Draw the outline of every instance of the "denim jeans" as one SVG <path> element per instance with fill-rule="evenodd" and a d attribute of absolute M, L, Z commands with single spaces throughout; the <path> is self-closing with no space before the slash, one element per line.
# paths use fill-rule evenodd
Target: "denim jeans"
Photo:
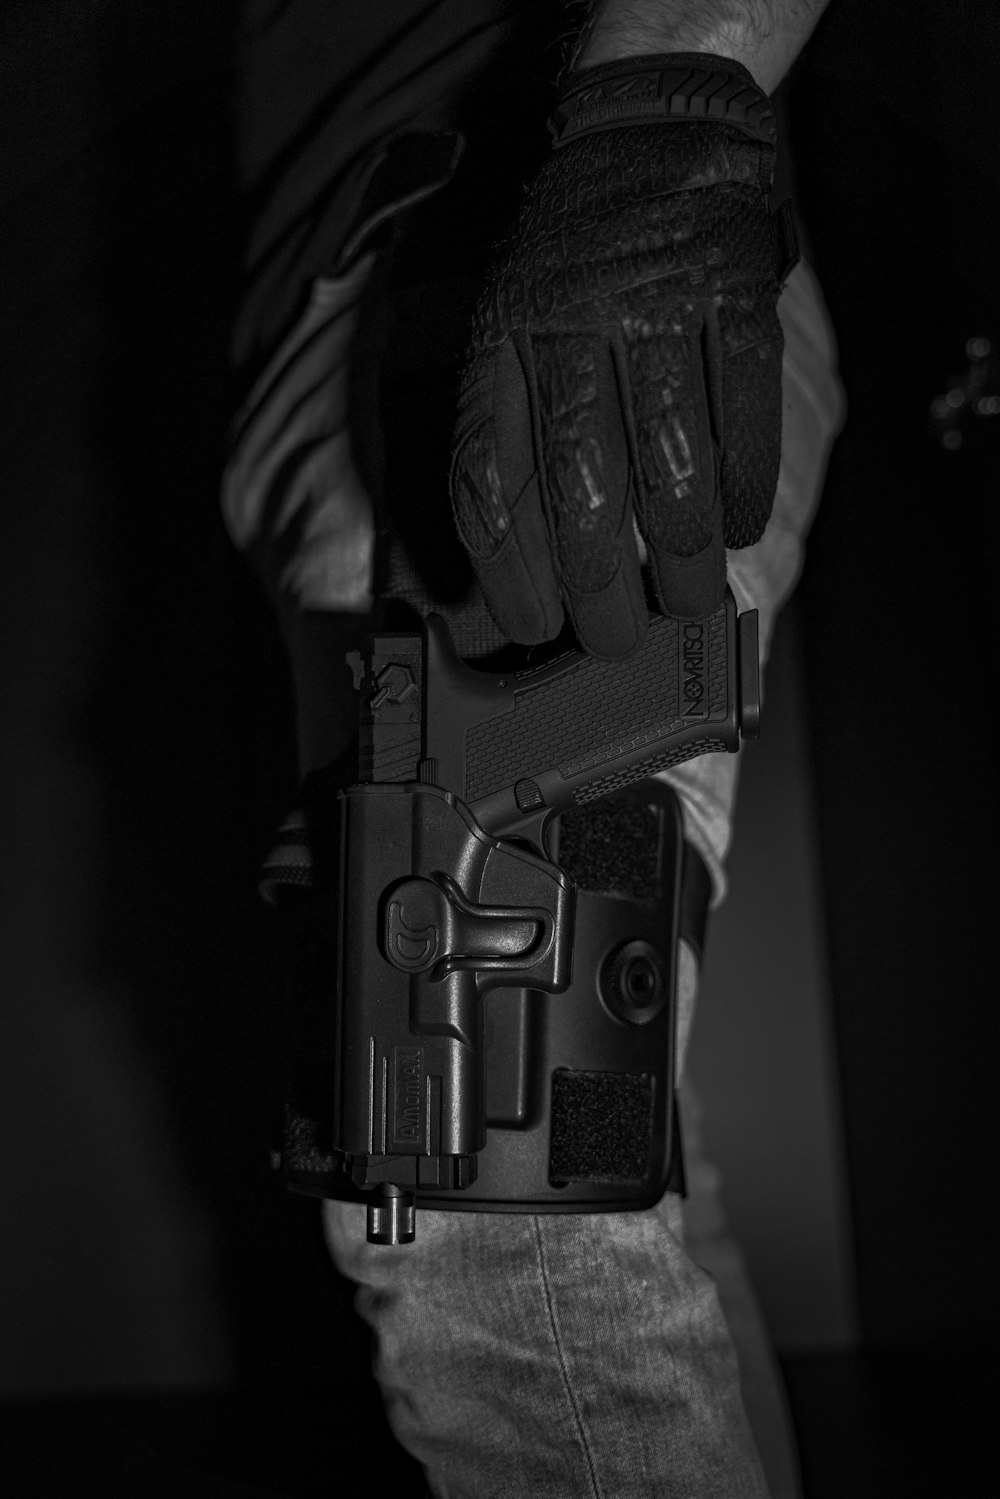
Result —
<path fill-rule="evenodd" d="M 576 1215 L 507 1215 L 423 1212 L 415 1244 L 386 1250 L 365 1243 L 364 1211 L 352 1204 L 325 1204 L 330 1247 L 341 1270 L 359 1282 L 358 1307 L 377 1332 L 377 1373 L 395 1435 L 424 1465 L 433 1494 L 454 1498 L 668 1496 L 672 1499 L 754 1499 L 768 1492 L 741 1399 L 736 1357 L 713 1281 L 684 1250 L 681 1199 L 668 1194 L 655 1209 L 642 1212 Z"/>

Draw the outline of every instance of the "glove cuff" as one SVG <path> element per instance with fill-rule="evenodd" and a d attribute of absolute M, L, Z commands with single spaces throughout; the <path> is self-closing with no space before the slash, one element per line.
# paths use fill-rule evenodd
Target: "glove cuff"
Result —
<path fill-rule="evenodd" d="M 747 68 L 734 60 L 713 54 L 685 53 L 681 54 L 653 54 L 623 59 L 571 75 L 566 88 L 548 123 L 556 148 L 589 133 L 651 121 L 667 124 L 697 120 L 730 125 L 751 138 L 774 147 L 777 133 L 774 111 L 768 95 L 758 88 Z"/>

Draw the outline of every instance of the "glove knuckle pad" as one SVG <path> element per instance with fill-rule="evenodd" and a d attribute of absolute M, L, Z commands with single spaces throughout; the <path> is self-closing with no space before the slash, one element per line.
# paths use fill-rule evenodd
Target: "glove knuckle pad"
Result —
<path fill-rule="evenodd" d="M 503 492 L 491 424 L 482 423 L 471 430 L 456 454 L 452 467 L 451 488 L 455 520 L 464 545 L 474 559 L 487 559 L 494 555 L 510 531 L 510 515 Z"/>

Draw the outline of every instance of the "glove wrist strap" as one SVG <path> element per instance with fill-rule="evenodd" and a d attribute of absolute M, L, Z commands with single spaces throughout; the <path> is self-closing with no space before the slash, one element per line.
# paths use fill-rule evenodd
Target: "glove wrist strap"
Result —
<path fill-rule="evenodd" d="M 732 126 L 753 139 L 774 147 L 777 138 L 773 104 L 741 63 L 714 54 L 686 53 L 682 54 L 654 54 L 624 59 L 569 76 L 567 87 L 548 122 L 555 148 L 594 132 L 648 122 L 675 123 L 696 120 Z"/>

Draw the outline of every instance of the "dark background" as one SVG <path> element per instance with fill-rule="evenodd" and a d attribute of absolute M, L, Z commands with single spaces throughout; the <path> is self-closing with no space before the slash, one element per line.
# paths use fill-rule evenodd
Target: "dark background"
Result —
<path fill-rule="evenodd" d="M 36 1 L 2 11 L 3 149 L 0 637 L 3 931 L 0 1375 L 22 1494 L 58 1448 L 77 1476 L 51 1491 L 87 1493 L 88 1472 L 148 1493 L 310 1493 L 326 1486 L 344 1432 L 384 1445 L 376 1396 L 352 1374 L 369 1355 L 345 1286 L 329 1271 L 310 1205 L 286 1197 L 266 1167 L 281 1031 L 278 960 L 254 895 L 255 867 L 295 785 L 288 688 L 275 627 L 219 519 L 216 493 L 232 393 L 226 364 L 242 230 L 229 97 L 237 7 Z M 850 417 L 836 448 L 796 607 L 802 631 L 861 1332 L 858 1350 L 801 1360 L 789 1372 L 811 1494 L 979 1493 L 998 1319 L 993 1188 L 996 897 L 997 465 L 1000 419 L 969 415 L 951 452 L 929 428 L 928 404 L 967 368 L 966 339 L 1000 335 L 998 180 L 1000 14 L 988 0 L 952 8 L 945 33 L 931 0 L 835 0 L 788 88 L 801 208 L 837 332 Z"/>

